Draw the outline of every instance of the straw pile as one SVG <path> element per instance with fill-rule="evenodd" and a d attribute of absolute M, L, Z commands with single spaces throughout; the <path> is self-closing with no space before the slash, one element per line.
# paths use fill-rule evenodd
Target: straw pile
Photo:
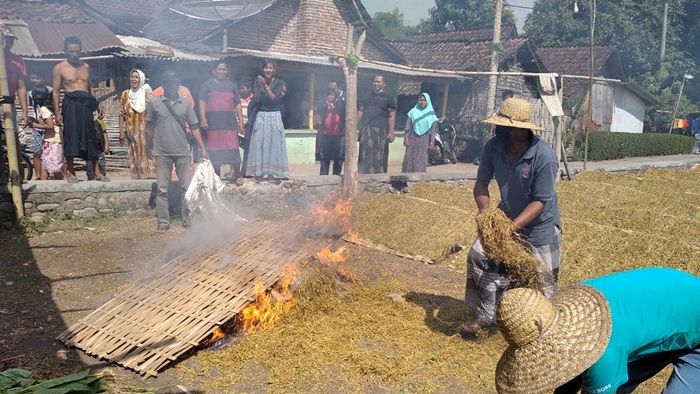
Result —
<path fill-rule="evenodd" d="M 511 285 L 515 287 L 528 287 L 540 290 L 541 284 L 538 273 L 541 262 L 535 258 L 522 242 L 512 235 L 511 230 L 512 222 L 503 211 L 495 207 L 491 207 L 481 212 L 476 218 L 479 235 L 486 255 L 492 260 L 501 262 L 506 267 Z"/>
<path fill-rule="evenodd" d="M 177 367 L 178 372 L 216 391 L 233 392 L 480 392 L 494 390 L 493 371 L 506 343 L 498 336 L 476 344 L 460 340 L 456 330 L 468 316 L 463 300 L 466 253 L 459 253 L 453 269 L 450 261 L 430 266 L 359 248 L 350 248 L 347 264 L 363 284 L 340 286 L 331 273 L 315 272 L 297 293 L 298 304 L 275 328 L 242 339 L 227 349 L 198 355 Z M 700 274 L 700 170 L 656 170 L 642 173 L 582 173 L 571 182 L 559 182 L 558 191 L 563 223 L 561 281 L 563 285 L 612 272 L 648 266 L 669 266 Z M 418 185 L 405 195 L 365 195 L 358 206 L 360 236 L 409 254 L 421 254 L 438 259 L 445 248 L 456 243 L 469 246 L 476 236 L 475 209 L 470 186 Z M 660 392 L 669 374 L 661 374 L 641 387 L 636 392 Z M 390 294 L 402 294 L 407 302 L 393 302 Z M 492 200 L 498 201 L 497 190 L 491 189 Z M 430 200 L 439 204 L 427 203 L 415 198 Z"/>

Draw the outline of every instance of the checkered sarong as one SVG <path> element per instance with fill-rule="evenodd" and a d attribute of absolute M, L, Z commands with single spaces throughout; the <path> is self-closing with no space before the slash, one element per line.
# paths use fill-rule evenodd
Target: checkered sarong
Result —
<path fill-rule="evenodd" d="M 473 310 L 477 316 L 495 323 L 495 316 L 496 308 L 503 294 L 510 286 L 505 266 L 499 262 L 489 259 L 484 252 L 481 240 L 477 237 L 469 252 L 467 260 L 467 276 L 465 296 L 467 307 Z M 530 249 L 534 256 L 543 262 L 543 269 L 540 273 L 544 286 L 543 290 L 544 294 L 548 298 L 554 295 L 557 286 L 560 261 L 560 232 L 557 228 L 555 243 L 543 245 L 531 245 Z"/>

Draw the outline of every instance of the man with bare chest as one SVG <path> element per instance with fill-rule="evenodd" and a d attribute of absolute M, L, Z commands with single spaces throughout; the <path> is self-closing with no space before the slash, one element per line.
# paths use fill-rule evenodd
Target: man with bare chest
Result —
<path fill-rule="evenodd" d="M 91 90 L 89 65 L 81 60 L 82 44 L 79 38 L 73 36 L 65 38 L 64 49 L 67 59 L 56 65 L 53 70 L 53 97 L 54 107 L 62 109 L 55 114 L 58 125 L 62 126 L 64 135 L 63 146 L 69 172 L 68 183 L 78 183 L 74 167 L 74 158 L 79 157 L 92 163 L 96 181 L 109 182 L 108 178 L 101 173 L 97 165 L 99 154 L 99 145 L 95 128 L 93 112 L 98 110 L 98 103 Z M 63 104 L 59 107 L 61 87 L 64 93 Z"/>

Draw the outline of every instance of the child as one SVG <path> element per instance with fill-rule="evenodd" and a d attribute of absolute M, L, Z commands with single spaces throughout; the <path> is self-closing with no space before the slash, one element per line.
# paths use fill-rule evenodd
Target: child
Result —
<path fill-rule="evenodd" d="M 106 176 L 106 163 L 105 154 L 112 154 L 109 150 L 108 125 L 104 118 L 99 115 L 94 117 L 95 125 L 95 130 L 98 142 L 98 149 L 100 153 L 98 157 L 98 166 L 101 173 Z M 92 162 L 87 160 L 86 171 L 88 180 L 95 180 L 95 175 L 92 170 Z"/>
<path fill-rule="evenodd" d="M 38 122 L 34 122 L 32 125 L 33 128 L 43 130 L 44 134 L 43 150 L 41 157 L 42 168 L 41 177 L 42 180 L 48 180 L 50 174 L 56 175 L 60 173 L 64 179 L 69 179 L 66 164 L 64 159 L 61 135 L 61 130 L 59 126 L 55 125 L 53 114 L 50 108 L 50 103 L 39 107 Z"/>

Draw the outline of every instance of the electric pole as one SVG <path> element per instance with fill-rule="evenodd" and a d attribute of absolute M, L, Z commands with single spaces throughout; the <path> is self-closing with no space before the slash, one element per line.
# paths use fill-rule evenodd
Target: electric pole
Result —
<path fill-rule="evenodd" d="M 486 106 L 486 112 L 484 115 L 487 117 L 491 116 L 495 105 L 495 101 L 497 84 L 497 75 L 495 74 L 498 70 L 498 47 L 500 46 L 501 38 L 501 24 L 503 8 L 503 0 L 496 0 L 496 5 L 493 29 L 493 38 L 490 65 L 490 72 L 492 73 L 489 77 L 489 82 Z"/>

